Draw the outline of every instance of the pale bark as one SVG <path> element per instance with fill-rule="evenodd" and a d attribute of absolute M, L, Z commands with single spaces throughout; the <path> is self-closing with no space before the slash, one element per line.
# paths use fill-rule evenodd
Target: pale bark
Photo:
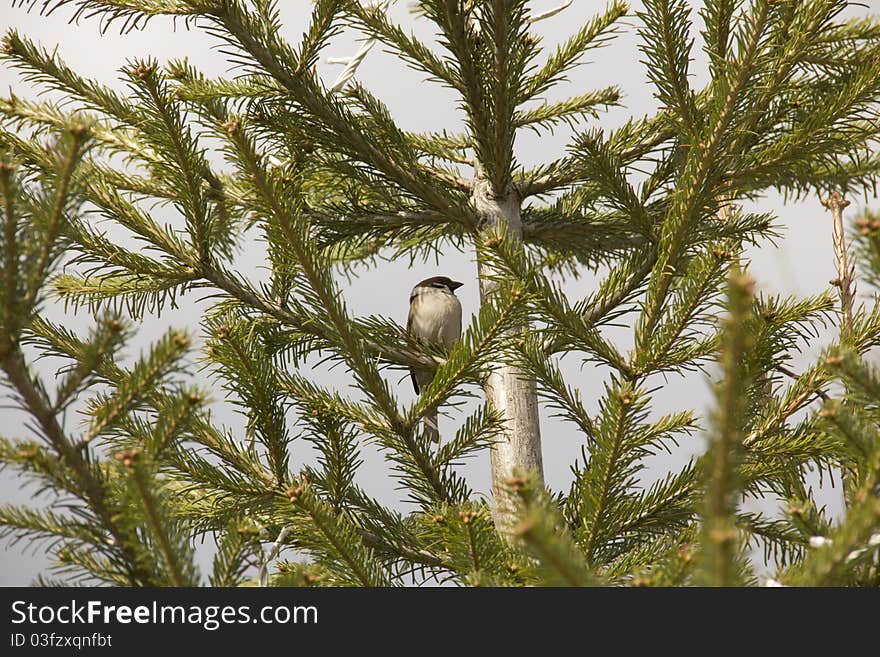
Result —
<path fill-rule="evenodd" d="M 833 221 L 833 229 L 832 233 L 837 271 L 838 276 L 832 283 L 839 288 L 841 304 L 841 335 L 846 336 L 851 332 L 853 319 L 853 307 L 855 292 L 854 278 L 855 274 L 854 266 L 849 264 L 843 216 L 843 211 L 850 203 L 839 192 L 835 191 L 827 198 L 822 200 L 822 204 L 832 213 Z"/>
<path fill-rule="evenodd" d="M 531 472 L 543 483 L 543 467 L 537 393 L 534 382 L 529 380 L 518 366 L 497 361 L 491 367 L 484 381 L 484 390 L 488 403 L 503 414 L 505 421 L 505 431 L 491 448 L 492 490 L 495 502 L 494 516 L 496 527 L 503 532 L 511 530 L 511 502 L 506 483 L 515 470 L 525 473 Z M 521 198 L 512 184 L 501 197 L 496 196 L 487 181 L 477 178 L 472 195 L 472 203 L 481 220 L 481 232 L 501 236 L 522 244 Z M 496 284 L 492 279 L 495 272 L 492 265 L 478 254 L 481 303 L 486 303 L 495 290 Z M 527 330 L 527 326 L 511 328 L 511 334 Z"/>
<path fill-rule="evenodd" d="M 838 277 L 830 282 L 839 288 L 841 307 L 840 331 L 841 341 L 845 340 L 852 332 L 853 324 L 853 309 L 855 293 L 855 267 L 849 263 L 843 215 L 844 209 L 851 204 L 839 192 L 833 191 L 828 198 L 821 200 L 823 206 L 832 213 L 833 223 L 832 235 Z M 853 483 L 850 475 L 845 469 L 842 474 L 844 501 L 847 508 L 851 505 L 853 492 L 852 487 Z"/>

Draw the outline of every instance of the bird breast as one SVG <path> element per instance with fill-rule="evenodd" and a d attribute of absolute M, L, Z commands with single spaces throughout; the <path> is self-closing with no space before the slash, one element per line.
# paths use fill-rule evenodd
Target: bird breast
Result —
<path fill-rule="evenodd" d="M 416 295 L 412 301 L 410 331 L 415 336 L 428 341 L 442 344 L 447 347 L 451 347 L 459 338 L 461 334 L 461 326 L 462 310 L 460 302 L 454 294 L 430 290 Z"/>

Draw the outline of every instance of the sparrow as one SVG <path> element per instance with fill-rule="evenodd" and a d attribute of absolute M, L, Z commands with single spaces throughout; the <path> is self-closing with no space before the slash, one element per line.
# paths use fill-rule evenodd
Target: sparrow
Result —
<path fill-rule="evenodd" d="M 421 342 L 437 343 L 450 349 L 461 336 L 462 310 L 461 304 L 454 291 L 464 284 L 443 276 L 435 276 L 422 281 L 413 288 L 410 295 L 410 305 L 407 326 L 407 332 Z M 429 369 L 411 368 L 411 377 L 416 394 L 434 378 L 434 371 Z M 439 431 L 437 423 L 437 415 L 436 411 L 424 417 L 425 434 L 432 441 L 439 442 Z"/>

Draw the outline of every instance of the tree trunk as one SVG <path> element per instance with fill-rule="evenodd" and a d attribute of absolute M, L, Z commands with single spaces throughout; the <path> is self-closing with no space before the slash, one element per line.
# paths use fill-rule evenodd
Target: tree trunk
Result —
<path fill-rule="evenodd" d="M 504 533 L 511 529 L 511 504 L 505 483 L 512 475 L 514 469 L 533 473 L 543 483 L 543 465 L 536 385 L 524 377 L 519 367 L 497 361 L 492 366 L 483 384 L 487 402 L 504 415 L 506 429 L 491 449 L 492 487 L 495 502 L 494 517 L 496 527 Z M 502 196 L 495 195 L 487 181 L 478 177 L 473 190 L 472 203 L 481 219 L 480 232 L 494 234 L 506 234 L 508 238 L 522 244 L 521 200 L 517 190 L 511 184 Z M 481 303 L 487 303 L 497 285 L 492 279 L 495 270 L 478 251 Z M 527 325 L 509 330 L 513 333 L 527 330 Z"/>

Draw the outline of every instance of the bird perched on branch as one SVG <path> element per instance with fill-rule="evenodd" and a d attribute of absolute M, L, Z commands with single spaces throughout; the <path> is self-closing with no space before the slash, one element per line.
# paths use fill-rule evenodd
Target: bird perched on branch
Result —
<path fill-rule="evenodd" d="M 422 281 L 413 288 L 410 297 L 410 307 L 406 331 L 420 341 L 440 344 L 449 348 L 461 337 L 462 306 L 454 291 L 464 284 L 443 276 L 435 276 Z M 416 394 L 434 378 L 434 371 L 430 369 L 411 368 L 411 377 Z M 439 433 L 436 411 L 424 417 L 425 434 L 433 441 L 439 441 Z"/>

